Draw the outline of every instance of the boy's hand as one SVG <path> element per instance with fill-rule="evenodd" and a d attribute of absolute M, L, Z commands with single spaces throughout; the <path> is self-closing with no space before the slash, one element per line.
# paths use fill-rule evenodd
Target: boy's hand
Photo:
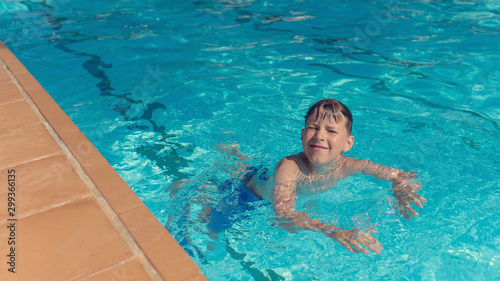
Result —
<path fill-rule="evenodd" d="M 392 188 L 394 198 L 397 198 L 397 202 L 395 204 L 397 205 L 400 212 L 406 219 L 411 220 L 410 214 L 415 217 L 419 214 L 413 209 L 414 208 L 410 205 L 410 201 L 412 202 L 420 208 L 423 208 L 422 202 L 423 203 L 427 202 L 427 200 L 415 192 L 421 190 L 422 184 L 419 182 L 395 181 Z"/>
<path fill-rule="evenodd" d="M 383 248 L 381 244 L 374 238 L 368 233 L 363 232 L 356 229 L 352 229 L 350 230 L 338 230 L 331 232 L 331 236 L 329 233 L 329 236 L 341 243 L 341 245 L 351 252 L 356 253 L 360 252 L 366 254 L 370 252 L 361 246 L 363 245 L 368 248 L 375 253 L 380 254 Z M 371 230 L 375 233 L 376 231 Z"/>

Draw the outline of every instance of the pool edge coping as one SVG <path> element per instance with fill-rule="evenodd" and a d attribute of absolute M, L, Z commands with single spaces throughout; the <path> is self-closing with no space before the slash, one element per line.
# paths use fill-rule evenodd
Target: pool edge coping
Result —
<path fill-rule="evenodd" d="M 11 51 L 0 40 L 0 68 L 5 70 L 29 106 L 61 149 L 68 160 L 88 188 L 103 212 L 133 254 L 140 260 L 142 265 L 152 280 L 207 280 L 201 271 L 166 229 L 146 207 L 89 140 L 84 135 Z M 90 275 L 96 275 L 116 265 L 109 265 Z M 104 169 L 110 179 L 101 176 Z M 167 249 L 168 247 L 169 252 L 161 252 Z"/>

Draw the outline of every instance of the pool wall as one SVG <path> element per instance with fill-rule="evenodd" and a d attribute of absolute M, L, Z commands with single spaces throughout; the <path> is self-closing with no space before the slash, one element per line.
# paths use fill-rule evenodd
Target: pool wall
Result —
<path fill-rule="evenodd" d="M 208 280 L 184 251 L 92 144 L 6 46 L 0 41 L 0 257 L 0 280 Z"/>

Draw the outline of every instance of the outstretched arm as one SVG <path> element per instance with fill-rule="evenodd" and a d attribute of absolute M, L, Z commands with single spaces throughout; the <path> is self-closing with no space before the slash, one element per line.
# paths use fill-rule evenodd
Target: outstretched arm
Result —
<path fill-rule="evenodd" d="M 413 181 L 417 179 L 416 172 L 406 172 L 402 170 L 382 165 L 366 160 L 350 158 L 346 158 L 346 167 L 353 173 L 361 173 L 374 176 L 382 180 L 391 181 L 393 185 L 391 189 L 393 195 L 397 200 L 396 204 L 400 212 L 406 219 L 410 220 L 411 218 L 410 214 L 413 216 L 417 216 L 418 214 L 409 203 L 412 202 L 420 208 L 424 208 L 422 204 L 428 201 L 417 193 L 421 189 L 422 183 Z"/>
<path fill-rule="evenodd" d="M 273 190 L 273 196 L 274 208 L 276 215 L 290 222 L 298 228 L 314 230 L 325 232 L 330 237 L 340 242 L 346 248 L 353 253 L 361 252 L 366 254 L 370 253 L 361 245 L 364 245 L 372 251 L 379 254 L 382 248 L 379 242 L 368 233 L 362 232 L 356 229 L 346 230 L 339 229 L 332 225 L 310 217 L 307 213 L 296 211 L 295 207 L 296 197 L 296 186 L 299 169 L 297 163 L 293 159 L 285 158 L 280 164 L 275 174 L 275 178 Z"/>

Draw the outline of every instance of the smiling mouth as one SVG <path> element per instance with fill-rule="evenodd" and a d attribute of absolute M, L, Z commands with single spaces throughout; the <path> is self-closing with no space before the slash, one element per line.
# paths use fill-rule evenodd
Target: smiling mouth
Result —
<path fill-rule="evenodd" d="M 324 150 L 328 148 L 318 145 L 311 145 L 311 147 L 315 150 Z"/>

